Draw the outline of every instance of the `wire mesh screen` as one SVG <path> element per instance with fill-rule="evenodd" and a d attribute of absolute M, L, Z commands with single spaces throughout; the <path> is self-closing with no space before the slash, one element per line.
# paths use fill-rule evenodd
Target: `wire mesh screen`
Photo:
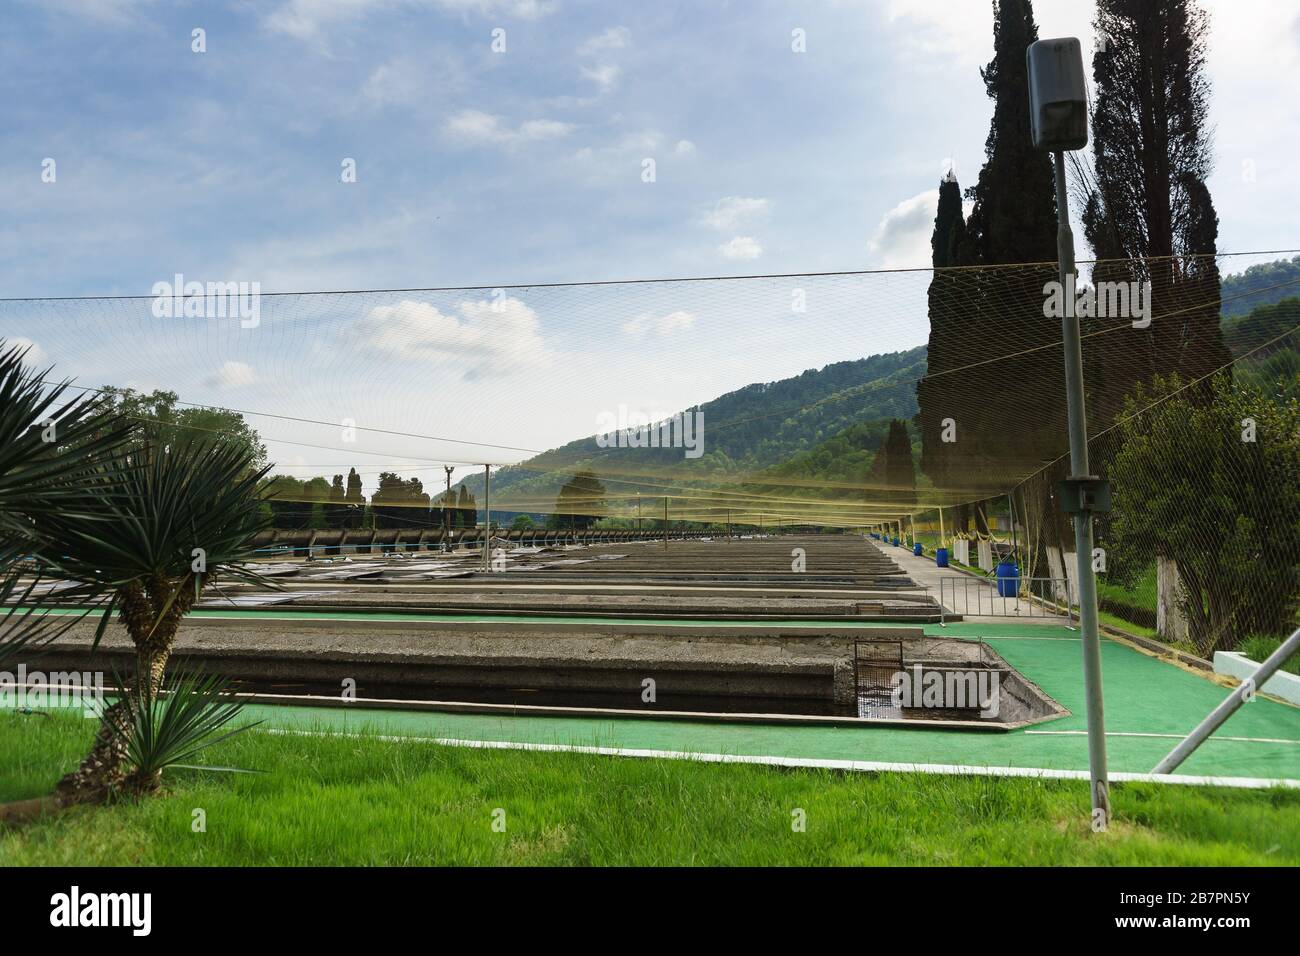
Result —
<path fill-rule="evenodd" d="M 1093 470 L 1114 484 L 1114 510 L 1099 521 L 1102 602 L 1205 653 L 1253 634 L 1280 635 L 1294 622 L 1300 581 L 1299 364 L 1300 288 L 1253 286 L 1240 304 L 1222 290 L 1221 274 L 1277 258 L 1271 254 L 1096 262 L 1075 287 L 1059 288 L 1052 264 L 548 286 L 283 294 L 189 284 L 179 275 L 142 298 L 0 300 L 0 337 L 33 346 L 28 358 L 86 386 L 175 393 L 166 415 L 195 406 L 231 410 L 256 431 L 281 482 L 274 520 L 285 526 L 440 527 L 483 520 L 488 503 L 501 524 L 524 519 L 573 527 L 681 525 L 771 530 L 787 528 L 894 529 L 932 546 L 951 545 L 954 535 L 995 540 L 1028 578 L 1062 580 L 1073 539 L 1055 493 L 1068 468 L 1060 310 L 1069 295 L 1082 317 Z M 222 432 L 228 419 L 189 417 L 187 427 Z M 136 402 L 132 413 L 147 419 L 164 406 Z M 486 488 L 481 466 L 495 466 Z"/>
<path fill-rule="evenodd" d="M 900 717 L 903 712 L 893 696 L 897 678 L 903 671 L 903 646 L 901 641 L 870 640 L 854 642 L 854 670 L 858 716 L 875 719 Z"/>

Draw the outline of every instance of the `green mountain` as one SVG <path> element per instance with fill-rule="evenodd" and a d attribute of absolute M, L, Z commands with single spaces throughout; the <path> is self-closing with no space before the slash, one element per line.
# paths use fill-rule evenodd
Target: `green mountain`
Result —
<path fill-rule="evenodd" d="M 1260 306 L 1274 304 L 1286 298 L 1300 295 L 1300 255 L 1288 260 L 1284 259 L 1250 266 L 1243 273 L 1222 276 L 1221 285 L 1221 313 L 1225 322 L 1235 317 L 1243 316 Z"/>
<path fill-rule="evenodd" d="M 1300 397 L 1300 297 L 1292 297 L 1270 304 L 1258 306 L 1248 314 L 1231 319 L 1223 326 L 1225 342 L 1236 358 L 1234 376 L 1237 382 L 1254 385 L 1270 393 L 1286 398 Z"/>
<path fill-rule="evenodd" d="M 916 413 L 916 380 L 925 374 L 925 346 L 909 350 L 836 363 L 783 380 L 749 385 L 683 412 L 689 415 L 703 413 L 703 455 L 686 459 L 681 448 L 600 447 L 596 435 L 579 439 L 493 474 L 492 487 L 493 513 L 530 512 L 548 512 L 565 480 L 582 468 L 596 473 L 612 495 L 641 493 L 651 498 L 670 481 L 676 490 L 696 479 L 714 486 L 731 478 L 761 472 L 815 450 L 848 429 L 872 423 L 871 434 L 884 433 L 891 418 L 911 419 Z M 461 482 L 482 502 L 482 475 L 474 475 Z M 855 443 L 866 436 L 854 434 Z M 830 452 L 830 445 L 817 458 Z"/>

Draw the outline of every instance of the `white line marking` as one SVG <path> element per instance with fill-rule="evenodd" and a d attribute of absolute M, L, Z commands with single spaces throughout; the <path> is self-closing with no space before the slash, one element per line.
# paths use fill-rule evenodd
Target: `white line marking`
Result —
<path fill-rule="evenodd" d="M 1235 736 L 1226 736 L 1214 735 L 1207 740 L 1215 740 L 1258 743 L 1281 744 L 1300 744 L 1300 739 L 1272 738 L 1259 738 Z M 1185 739 L 1186 734 L 1151 733 L 1141 732 L 1106 732 L 1106 737 L 1141 737 L 1154 738 Z M 1086 736 L 1087 732 L 1082 730 L 1050 731 L 1044 731 L 1026 730 L 1025 734 L 1067 736 Z"/>
<path fill-rule="evenodd" d="M 1059 769 L 930 764 L 706 753 L 507 741 L 490 741 L 396 735 L 377 735 L 341 732 L 308 731 L 270 728 L 262 732 L 275 735 L 379 740 L 387 742 L 418 742 L 457 747 L 575 753 L 592 755 L 687 760 L 717 763 L 737 763 L 868 772 L 924 773 L 969 776 L 1022 777 L 1045 779 L 1090 780 L 1089 771 Z M 1111 772 L 1108 779 L 1119 782 L 1140 782 L 1259 789 L 1282 787 L 1300 789 L 1300 780 L 1279 778 L 1193 776 L 1177 774 L 1160 775 L 1145 773 Z"/>

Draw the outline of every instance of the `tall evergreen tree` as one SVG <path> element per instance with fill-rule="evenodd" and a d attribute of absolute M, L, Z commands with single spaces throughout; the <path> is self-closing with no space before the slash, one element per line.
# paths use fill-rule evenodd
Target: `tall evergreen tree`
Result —
<path fill-rule="evenodd" d="M 583 469 L 579 471 L 561 487 L 556 500 L 555 511 L 561 527 L 585 530 L 606 514 L 605 487 L 593 471 Z"/>
<path fill-rule="evenodd" d="M 968 464 L 968 483 L 986 490 L 1005 490 L 1009 479 L 1028 474 L 1066 449 L 1063 369 L 1057 349 L 1050 348 L 1060 339 L 1060 323 L 1043 316 L 1043 285 L 1056 277 L 1057 233 L 1054 175 L 1049 157 L 1031 146 L 1026 50 L 1039 37 L 1029 0 L 994 0 L 994 57 L 981 72 L 987 94 L 995 104 L 986 146 L 986 159 L 976 184 L 966 192 L 973 204 L 958 255 L 960 263 L 990 267 L 966 274 L 971 308 L 956 318 L 964 327 L 963 366 L 986 360 L 974 373 L 986 388 L 961 390 L 965 402 L 957 419 L 957 452 Z M 1049 263 L 1034 269 L 1031 263 Z"/>
<path fill-rule="evenodd" d="M 346 517 L 346 527 L 353 529 L 360 528 L 363 520 L 366 500 L 362 492 L 362 482 L 354 467 L 350 468 L 347 480 L 347 488 L 344 499 L 348 509 Z"/>
<path fill-rule="evenodd" d="M 1043 316 L 1043 284 L 1055 277 L 1056 241 L 1055 186 L 1050 158 L 1031 147 L 1025 50 L 1039 36 L 1029 0 L 994 0 L 994 57 L 980 73 L 995 108 L 986 143 L 986 159 L 977 181 L 965 195 L 974 204 L 963 226 L 954 223 L 955 184 L 940 184 L 940 209 L 932 242 L 935 268 L 959 265 L 987 267 L 935 275 L 930 288 L 930 340 L 926 380 L 917 385 L 924 471 L 951 502 L 958 503 L 1006 490 L 1015 479 L 1031 473 L 1066 449 L 1063 373 L 1059 355 L 1060 325 Z M 943 442 L 943 420 L 952 419 L 951 442 Z"/>
<path fill-rule="evenodd" d="M 879 448 L 868 472 L 867 479 L 869 494 L 873 500 L 909 507 L 915 503 L 916 476 L 911 441 L 905 422 L 899 419 L 891 419 L 888 431 Z"/>
<path fill-rule="evenodd" d="M 344 502 L 346 491 L 345 493 L 342 474 L 337 474 L 333 476 L 329 494 L 329 503 L 325 506 L 326 526 L 332 529 L 344 528 L 347 508 Z"/>
<path fill-rule="evenodd" d="M 460 526 L 467 529 L 477 528 L 477 507 L 474 497 L 466 486 L 462 484 L 460 489 L 458 505 L 458 512 L 460 520 Z"/>
<path fill-rule="evenodd" d="M 957 318 L 962 307 L 965 273 L 948 271 L 958 263 L 958 250 L 965 246 L 965 225 L 960 187 L 954 171 L 950 169 L 939 184 L 938 205 L 931 242 L 933 271 L 927 295 L 930 332 L 927 347 L 927 375 L 917 383 L 918 412 L 917 419 L 922 438 L 921 467 L 937 488 L 950 489 L 961 479 L 961 468 L 954 460 L 951 443 L 943 441 L 944 423 L 956 410 L 950 404 L 960 382 L 943 380 L 942 374 L 959 367 L 962 362 Z"/>
<path fill-rule="evenodd" d="M 1103 374 L 1104 388 L 1095 388 L 1095 406 L 1108 422 L 1135 384 L 1174 371 L 1185 381 L 1201 379 L 1230 360 L 1220 332 L 1220 276 L 1214 257 L 1217 252 L 1217 215 L 1206 183 L 1212 167 L 1207 119 L 1210 89 L 1204 70 L 1209 26 L 1206 14 L 1194 0 L 1099 0 L 1094 29 L 1103 40 L 1093 55 L 1094 100 L 1092 120 L 1093 180 L 1084 210 L 1085 237 L 1100 261 L 1093 274 L 1095 280 L 1150 281 L 1153 321 L 1148 329 L 1135 329 L 1123 319 L 1100 323 L 1094 351 Z"/>
<path fill-rule="evenodd" d="M 986 159 L 976 184 L 966 192 L 974 204 L 966 223 L 965 248 L 959 252 L 964 262 L 989 265 L 1052 262 L 1056 259 L 1055 183 L 1050 159 L 1031 145 L 1026 56 L 1027 47 L 1039 38 L 1030 0 L 994 0 L 994 58 L 980 71 L 987 95 L 994 101 L 994 110 L 986 145 Z M 1041 285 L 1034 292 L 1037 308 L 1034 314 L 1041 318 Z"/>

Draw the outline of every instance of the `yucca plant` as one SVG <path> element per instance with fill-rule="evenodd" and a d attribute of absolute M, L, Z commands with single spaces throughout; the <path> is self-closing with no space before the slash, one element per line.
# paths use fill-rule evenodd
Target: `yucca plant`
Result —
<path fill-rule="evenodd" d="M 87 519 L 88 480 L 97 458 L 122 447 L 130 430 L 129 424 L 108 412 L 92 393 L 69 398 L 69 382 L 47 383 L 51 370 L 32 370 L 24 363 L 30 348 L 0 343 L 0 602 L 5 609 L 0 621 L 0 665 L 22 650 L 50 641 L 78 621 L 76 617 L 53 617 L 46 613 L 48 600 L 41 588 L 41 564 L 30 560 L 36 549 L 34 520 L 57 512 L 70 520 Z M 62 594 L 62 599 L 94 597 L 98 588 L 89 581 Z"/>
<path fill-rule="evenodd" d="M 151 695 L 144 683 L 138 683 L 122 697 L 123 720 L 109 725 L 124 752 L 127 771 L 121 790 L 127 794 L 142 795 L 159 790 L 163 771 L 171 767 L 184 767 L 203 750 L 250 728 L 261 721 L 230 727 L 244 707 L 244 702 L 232 696 L 230 680 L 217 675 L 180 675 L 168 679 L 159 694 Z"/>
<path fill-rule="evenodd" d="M 157 432 L 147 425 L 139 427 L 130 444 L 101 457 L 90 482 L 89 520 L 56 512 L 40 515 L 35 522 L 44 560 L 62 577 L 109 593 L 105 619 L 117 610 L 135 649 L 134 675 L 128 691 L 149 700 L 157 698 L 178 627 L 206 585 L 223 576 L 262 584 L 263 578 L 242 564 L 253 557 L 252 537 L 265 526 L 258 483 L 268 469 L 255 469 L 248 448 L 216 436 L 165 444 Z M 126 764 L 129 707 L 124 697 L 107 710 L 93 747 L 77 769 L 60 781 L 58 791 L 64 803 L 101 799 L 123 782 Z"/>

